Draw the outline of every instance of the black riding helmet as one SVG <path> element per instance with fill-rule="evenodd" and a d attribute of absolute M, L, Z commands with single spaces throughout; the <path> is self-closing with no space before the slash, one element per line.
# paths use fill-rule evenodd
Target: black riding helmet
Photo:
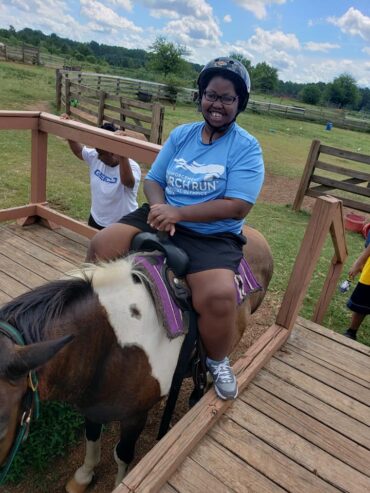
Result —
<path fill-rule="evenodd" d="M 204 91 L 213 77 L 219 75 L 233 82 L 236 92 L 239 96 L 238 109 L 238 113 L 244 111 L 247 105 L 251 86 L 250 77 L 244 65 L 237 60 L 227 57 L 219 57 L 212 60 L 205 65 L 200 73 L 197 81 L 199 92 L 199 101 L 202 98 Z"/>

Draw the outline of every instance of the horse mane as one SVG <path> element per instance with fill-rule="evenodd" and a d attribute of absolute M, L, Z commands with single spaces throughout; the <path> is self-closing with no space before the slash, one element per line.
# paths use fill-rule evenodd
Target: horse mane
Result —
<path fill-rule="evenodd" d="M 79 277 L 75 277 L 53 281 L 45 284 L 21 295 L 3 306 L 0 310 L 0 320 L 4 321 L 18 329 L 27 344 L 38 342 L 42 340 L 46 328 L 52 326 L 53 322 L 69 307 L 76 304 L 81 300 L 93 295 L 93 291 L 91 279 L 81 271 Z"/>

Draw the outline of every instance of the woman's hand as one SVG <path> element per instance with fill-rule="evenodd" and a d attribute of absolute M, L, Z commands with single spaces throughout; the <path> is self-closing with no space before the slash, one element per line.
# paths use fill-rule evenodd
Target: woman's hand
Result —
<path fill-rule="evenodd" d="M 148 217 L 148 224 L 153 228 L 159 231 L 163 231 L 168 232 L 172 237 L 175 232 L 175 224 L 181 220 L 180 209 L 166 204 L 153 204 L 150 209 Z"/>

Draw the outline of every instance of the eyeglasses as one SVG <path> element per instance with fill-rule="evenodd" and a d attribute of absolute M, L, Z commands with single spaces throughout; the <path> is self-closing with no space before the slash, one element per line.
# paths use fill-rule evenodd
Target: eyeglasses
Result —
<path fill-rule="evenodd" d="M 205 99 L 210 102 L 215 102 L 218 100 L 220 100 L 222 104 L 229 105 L 233 104 L 238 98 L 238 96 L 225 95 L 221 95 L 221 96 L 214 92 L 204 91 L 203 95 L 204 95 Z"/>

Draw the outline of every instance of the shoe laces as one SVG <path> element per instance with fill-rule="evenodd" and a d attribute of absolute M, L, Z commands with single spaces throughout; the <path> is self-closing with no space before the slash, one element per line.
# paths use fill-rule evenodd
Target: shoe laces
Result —
<path fill-rule="evenodd" d="M 234 381 L 232 371 L 228 362 L 224 362 L 217 365 L 212 365 L 212 372 L 216 377 L 216 381 L 220 381 L 222 383 L 230 383 Z"/>

